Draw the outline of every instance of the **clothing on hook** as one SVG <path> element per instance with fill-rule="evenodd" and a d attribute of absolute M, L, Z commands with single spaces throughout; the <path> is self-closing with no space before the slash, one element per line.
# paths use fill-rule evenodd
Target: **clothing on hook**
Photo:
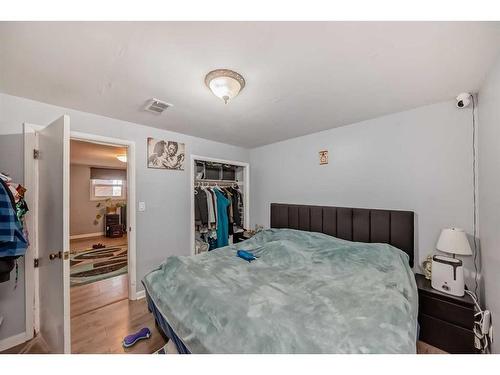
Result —
<path fill-rule="evenodd" d="M 24 255 L 28 246 L 28 242 L 23 231 L 23 229 L 16 210 L 16 206 L 14 198 L 4 181 L 0 179 L 0 257 L 20 256 Z"/>

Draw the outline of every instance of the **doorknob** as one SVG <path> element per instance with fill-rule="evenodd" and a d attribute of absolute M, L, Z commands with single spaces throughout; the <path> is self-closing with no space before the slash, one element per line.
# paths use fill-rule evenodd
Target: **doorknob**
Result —
<path fill-rule="evenodd" d="M 49 255 L 49 259 L 52 260 L 56 259 L 57 258 L 62 259 L 63 254 L 62 253 L 60 250 L 59 252 L 55 253 L 50 253 Z"/>
<path fill-rule="evenodd" d="M 69 251 L 62 252 L 60 251 L 56 253 L 50 253 L 49 255 L 49 259 L 51 260 L 55 260 L 56 258 L 60 259 L 64 259 L 65 260 L 69 259 Z"/>

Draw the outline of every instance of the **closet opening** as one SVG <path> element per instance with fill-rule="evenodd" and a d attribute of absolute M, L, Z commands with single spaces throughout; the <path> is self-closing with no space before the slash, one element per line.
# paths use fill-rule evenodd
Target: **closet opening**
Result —
<path fill-rule="evenodd" d="M 72 319 L 118 301 L 127 299 L 129 295 L 129 267 L 128 256 L 129 246 L 127 216 L 127 203 L 129 191 L 127 176 L 127 162 L 128 150 L 126 146 L 97 143 L 85 140 L 71 139 L 70 145 L 70 307 Z M 81 333 L 72 325 L 72 337 L 74 342 Z"/>
<path fill-rule="evenodd" d="M 243 234 L 249 227 L 249 164 L 243 162 L 217 159 L 193 155 L 191 155 L 191 222 L 192 226 L 191 235 L 191 253 L 196 255 L 238 242 L 242 239 Z"/>

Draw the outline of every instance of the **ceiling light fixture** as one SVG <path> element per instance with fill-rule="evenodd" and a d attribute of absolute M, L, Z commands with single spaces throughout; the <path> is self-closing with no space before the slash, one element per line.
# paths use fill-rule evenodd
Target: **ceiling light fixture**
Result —
<path fill-rule="evenodd" d="M 223 100 L 226 105 L 230 100 L 237 96 L 241 90 L 245 87 L 245 81 L 243 77 L 238 73 L 228 69 L 218 69 L 210 72 L 206 75 L 205 79 L 205 83 L 208 88 L 213 92 L 213 94 Z"/>
<path fill-rule="evenodd" d="M 127 161 L 127 155 L 125 154 L 121 154 L 123 155 L 117 155 L 116 158 L 120 161 L 124 163 L 128 162 Z"/>

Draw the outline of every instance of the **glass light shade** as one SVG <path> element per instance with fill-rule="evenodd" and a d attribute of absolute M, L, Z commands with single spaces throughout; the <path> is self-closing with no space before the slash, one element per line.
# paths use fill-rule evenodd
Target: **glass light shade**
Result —
<path fill-rule="evenodd" d="M 443 252 L 460 255 L 472 255 L 472 251 L 466 234 L 463 229 L 455 228 L 442 229 L 436 248 L 436 249 Z"/>
<path fill-rule="evenodd" d="M 238 95 L 241 89 L 239 82 L 235 79 L 230 77 L 219 77 L 211 80 L 209 86 L 214 95 L 222 99 L 227 104 L 228 101 Z"/>
<path fill-rule="evenodd" d="M 120 161 L 124 163 L 128 162 L 127 161 L 127 155 L 117 155 L 116 158 Z"/>
<path fill-rule="evenodd" d="M 207 87 L 211 90 L 213 94 L 223 100 L 227 104 L 229 100 L 230 100 L 237 96 L 244 87 L 245 85 L 245 81 L 243 77 L 238 73 L 234 71 L 227 69 L 217 69 L 208 73 L 205 78 L 205 83 Z"/>

